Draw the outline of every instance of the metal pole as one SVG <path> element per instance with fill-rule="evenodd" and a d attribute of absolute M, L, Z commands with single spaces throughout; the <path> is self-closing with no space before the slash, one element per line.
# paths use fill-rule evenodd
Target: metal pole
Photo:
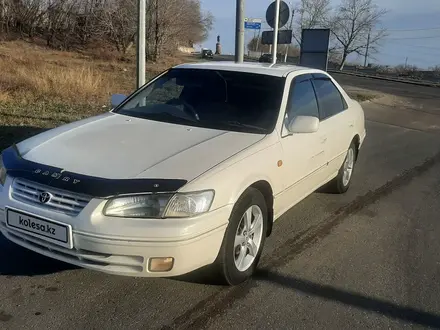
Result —
<path fill-rule="evenodd" d="M 261 31 L 261 29 L 258 30 L 258 35 L 256 43 L 256 52 L 258 52 L 259 43 Z"/>
<path fill-rule="evenodd" d="M 138 16 L 137 39 L 137 88 L 139 88 L 145 84 L 146 50 L 146 0 L 138 0 Z"/>
<path fill-rule="evenodd" d="M 367 41 L 365 56 L 364 63 L 364 67 L 367 67 L 368 55 L 369 50 L 370 40 L 371 29 L 370 29 L 368 34 Z"/>
<path fill-rule="evenodd" d="M 235 51 L 235 62 L 238 63 L 242 63 L 244 58 L 244 0 L 236 0 L 236 28 Z"/>
<path fill-rule="evenodd" d="M 273 44 L 272 53 L 272 64 L 276 64 L 277 60 L 277 49 L 278 41 L 279 21 L 279 14 L 280 4 L 280 0 L 276 0 L 275 13 L 274 32 Z"/>
<path fill-rule="evenodd" d="M 289 24 L 289 29 L 291 30 L 293 29 L 293 25 L 294 13 L 295 12 L 294 9 L 292 9 L 290 25 Z M 291 45 L 291 44 L 287 45 L 286 46 L 286 51 L 284 60 L 285 64 L 287 61 L 288 51 Z M 290 1 L 289 3 L 290 7 L 292 7 L 292 3 Z"/>

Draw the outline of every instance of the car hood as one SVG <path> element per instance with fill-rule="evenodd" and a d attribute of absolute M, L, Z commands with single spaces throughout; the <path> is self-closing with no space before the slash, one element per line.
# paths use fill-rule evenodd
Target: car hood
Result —
<path fill-rule="evenodd" d="M 112 179 L 141 178 L 170 178 L 191 180 L 232 156 L 264 138 L 264 135 L 216 130 L 166 123 L 131 117 L 110 113 L 66 125 L 43 133 L 22 142 L 17 145 L 22 157 L 30 161 L 60 168 L 66 171 L 86 175 Z"/>

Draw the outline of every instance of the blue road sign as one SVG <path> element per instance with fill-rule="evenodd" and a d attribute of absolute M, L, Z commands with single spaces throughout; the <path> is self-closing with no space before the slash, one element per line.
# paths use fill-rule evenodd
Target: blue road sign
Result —
<path fill-rule="evenodd" d="M 245 22 L 245 29 L 258 30 L 262 29 L 261 28 L 261 23 L 257 22 Z"/>

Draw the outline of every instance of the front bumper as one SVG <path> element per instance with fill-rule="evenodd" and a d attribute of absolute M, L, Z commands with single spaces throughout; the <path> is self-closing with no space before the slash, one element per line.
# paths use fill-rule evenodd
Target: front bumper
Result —
<path fill-rule="evenodd" d="M 19 245 L 46 256 L 82 267 L 117 275 L 144 277 L 161 277 L 182 275 L 214 262 L 218 254 L 232 209 L 229 205 L 192 219 L 126 219 L 106 217 L 102 215 L 101 209 L 106 201 L 93 199 L 80 214 L 75 217 L 70 217 L 14 200 L 5 190 L 9 190 L 8 183 L 0 194 L 0 231 L 9 240 Z M 49 242 L 43 238 L 32 235 L 7 227 L 5 207 L 9 207 L 30 214 L 58 221 L 72 226 L 73 249 L 66 248 Z M 158 257 L 174 257 L 174 264 L 172 270 L 165 272 L 152 272 L 148 269 L 149 259 Z"/>

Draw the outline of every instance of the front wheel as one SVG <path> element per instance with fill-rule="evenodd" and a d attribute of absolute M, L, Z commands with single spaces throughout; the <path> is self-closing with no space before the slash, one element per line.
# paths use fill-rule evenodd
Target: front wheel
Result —
<path fill-rule="evenodd" d="M 216 261 L 216 265 L 221 276 L 230 285 L 236 285 L 242 283 L 252 276 L 258 263 L 264 245 L 267 229 L 267 208 L 264 197 L 260 191 L 250 187 L 238 200 L 231 214 L 228 227 L 225 234 L 219 254 Z"/>

